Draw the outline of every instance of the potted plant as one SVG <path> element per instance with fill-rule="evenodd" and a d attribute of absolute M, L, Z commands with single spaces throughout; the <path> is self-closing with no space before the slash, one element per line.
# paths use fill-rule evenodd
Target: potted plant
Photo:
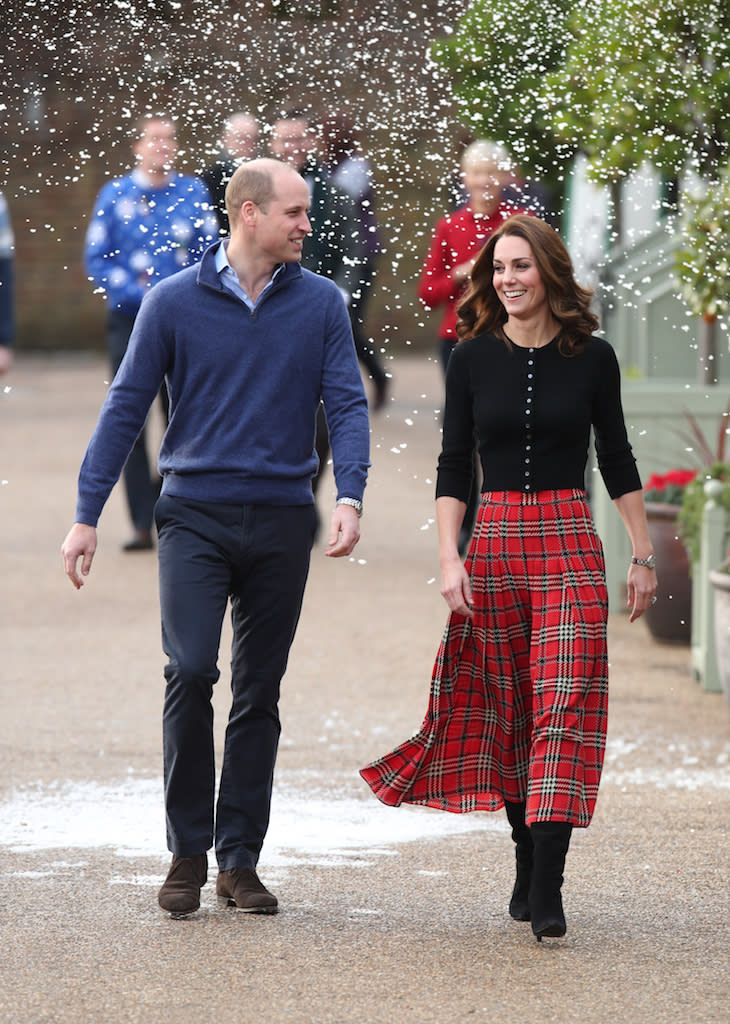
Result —
<path fill-rule="evenodd" d="M 689 446 L 687 450 L 695 452 L 700 461 L 702 468 L 683 489 L 679 519 L 680 533 L 688 549 L 692 562 L 698 558 L 702 517 L 706 496 L 705 484 L 711 480 L 718 482 L 718 486 L 713 487 L 713 499 L 730 513 L 730 464 L 726 459 L 730 429 L 730 401 L 726 410 L 720 418 L 715 446 L 710 446 L 694 416 L 684 413 L 691 431 L 679 434 Z"/>
<path fill-rule="evenodd" d="M 660 584 L 656 602 L 645 611 L 644 618 L 653 637 L 660 642 L 689 644 L 691 637 L 691 578 L 689 557 L 679 531 L 678 519 L 686 487 L 696 478 L 697 470 L 687 469 L 675 469 L 663 474 L 653 474 L 645 484 L 644 495 L 650 537 L 657 562 Z"/>
<path fill-rule="evenodd" d="M 715 481 L 716 485 L 712 490 L 713 500 L 730 514 L 730 462 L 717 461 L 709 465 L 704 472 L 697 473 L 687 484 L 684 489 L 679 510 L 678 525 L 680 535 L 687 548 L 691 561 L 695 561 L 699 556 L 700 534 L 704 506 L 707 499 L 705 486 L 708 481 Z"/>
<path fill-rule="evenodd" d="M 726 699 L 730 705 L 730 550 L 728 550 L 727 557 L 724 563 L 718 569 L 710 571 L 710 581 L 713 587 L 714 595 L 714 610 L 715 644 L 718 673 L 722 683 Z"/>
<path fill-rule="evenodd" d="M 730 519 L 730 462 L 725 459 L 730 428 L 730 404 L 721 418 L 715 450 L 710 448 L 696 422 L 689 418 L 698 452 L 706 464 L 704 471 L 697 474 L 684 488 L 678 521 L 679 532 L 693 562 L 699 561 L 701 550 L 701 533 L 706 502 L 711 497 L 715 507 L 724 510 L 726 524 Z M 717 674 L 727 698 L 730 703 L 730 575 L 728 569 L 730 554 L 721 567 L 709 571 L 709 581 L 713 592 L 715 647 Z"/>
<path fill-rule="evenodd" d="M 659 641 L 672 643 L 689 643 L 691 639 L 691 563 L 698 558 L 705 496 L 704 485 L 709 480 L 718 481 L 722 486 L 716 488 L 715 500 L 730 512 L 730 465 L 725 459 L 730 428 L 730 402 L 720 418 L 715 445 L 709 443 L 695 417 L 687 411 L 684 415 L 689 429 L 676 432 L 699 464 L 700 468 L 673 469 L 666 473 L 652 475 L 645 486 L 644 495 L 650 536 L 657 560 L 659 583 L 656 603 L 647 610 L 644 616 L 651 633 Z"/>

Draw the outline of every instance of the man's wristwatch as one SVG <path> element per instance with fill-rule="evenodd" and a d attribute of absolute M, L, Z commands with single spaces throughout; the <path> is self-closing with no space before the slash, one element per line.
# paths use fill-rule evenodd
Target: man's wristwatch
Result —
<path fill-rule="evenodd" d="M 647 567 L 653 570 L 656 566 L 655 554 L 651 554 L 645 558 L 640 558 L 633 556 L 631 559 L 631 563 L 638 565 Z"/>
<path fill-rule="evenodd" d="M 347 505 L 353 507 L 357 512 L 358 516 L 362 516 L 363 508 L 363 502 L 357 499 L 349 497 L 342 497 L 337 500 L 336 505 Z"/>

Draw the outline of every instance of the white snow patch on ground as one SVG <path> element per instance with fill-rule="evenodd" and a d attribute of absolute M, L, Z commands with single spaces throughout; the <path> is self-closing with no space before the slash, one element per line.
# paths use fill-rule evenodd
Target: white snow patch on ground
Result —
<path fill-rule="evenodd" d="M 410 842 L 488 831 L 506 831 L 507 825 L 503 814 L 478 813 L 463 815 L 445 813 L 421 807 L 386 808 L 374 798 L 343 795 L 341 786 L 333 796 L 329 782 L 315 772 L 286 774 L 275 787 L 270 827 L 261 860 L 262 868 L 279 872 L 305 864 L 325 866 L 344 864 L 355 867 L 370 867 L 379 857 L 396 855 L 399 847 Z M 118 785 L 85 782 L 23 787 L 0 804 L 0 846 L 19 852 L 109 848 L 128 858 L 155 857 L 168 863 L 164 829 L 163 780 L 130 776 Z M 730 765 L 727 758 L 718 756 L 715 767 L 698 766 L 694 757 L 683 757 L 684 763 L 646 768 L 632 764 L 637 747 L 614 740 L 607 752 L 604 785 L 692 790 L 702 789 L 726 791 L 730 789 Z M 61 868 L 65 862 L 55 861 L 49 869 Z M 148 884 L 149 879 L 136 877 L 138 884 Z"/>
<path fill-rule="evenodd" d="M 462 815 L 446 814 L 420 807 L 387 808 L 373 798 L 334 797 L 321 790 L 294 788 L 279 785 L 275 788 L 270 826 L 261 861 L 268 867 L 291 867 L 304 863 L 326 865 L 345 863 L 366 866 L 375 858 L 394 854 L 399 844 L 451 835 L 507 828 L 502 816 L 484 814 Z M 113 848 L 119 856 L 168 858 L 164 830 L 163 788 L 161 779 L 129 778 L 119 785 L 104 785 L 94 782 L 58 784 L 50 787 L 35 786 L 18 790 L 12 798 L 0 804 L 0 819 L 3 823 L 0 845 L 17 852 L 62 849 Z"/>

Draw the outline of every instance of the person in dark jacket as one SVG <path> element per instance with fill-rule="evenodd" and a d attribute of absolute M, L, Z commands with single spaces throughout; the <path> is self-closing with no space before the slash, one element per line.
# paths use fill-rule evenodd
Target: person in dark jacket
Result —
<path fill-rule="evenodd" d="M 370 161 L 357 142 L 356 129 L 348 115 L 340 112 L 328 116 L 322 127 L 322 143 L 329 171 L 335 186 L 350 197 L 356 214 L 361 255 L 357 285 L 350 306 L 351 319 L 358 357 L 373 382 L 374 393 L 371 404 L 372 411 L 380 410 L 386 402 L 389 378 L 375 349 L 373 338 L 368 338 L 365 324 L 368 304 L 379 258 L 383 247 L 377 212 L 377 205 L 373 171 Z"/>
<path fill-rule="evenodd" d="M 311 202 L 310 214 L 311 234 L 305 241 L 301 265 L 312 271 L 330 278 L 339 288 L 349 312 L 359 283 L 362 258 L 359 229 L 354 205 L 348 195 L 336 188 L 325 165 L 318 160 L 316 153 L 316 136 L 307 114 L 298 110 L 289 110 L 273 122 L 269 146 L 273 156 L 289 165 L 300 174 L 308 186 Z M 320 460 L 320 468 L 313 478 L 313 488 L 316 495 L 329 452 L 329 444 L 326 417 L 321 409 L 317 421 L 317 450 Z"/>
<path fill-rule="evenodd" d="M 215 160 L 202 171 L 200 176 L 207 187 L 212 198 L 220 227 L 220 234 L 226 237 L 229 233 L 230 228 L 225 201 L 225 192 L 227 185 L 240 163 L 252 160 L 258 155 L 259 131 L 257 121 L 251 114 L 241 111 L 231 115 L 225 125 L 220 149 Z"/>

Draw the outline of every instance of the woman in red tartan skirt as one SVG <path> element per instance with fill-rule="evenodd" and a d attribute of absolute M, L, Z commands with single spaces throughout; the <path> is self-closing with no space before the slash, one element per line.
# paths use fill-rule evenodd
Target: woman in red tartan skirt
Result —
<path fill-rule="evenodd" d="M 604 756 L 607 711 L 606 590 L 602 545 L 595 532 L 584 489 L 590 430 L 594 429 L 598 467 L 629 533 L 634 553 L 628 572 L 628 600 L 634 622 L 654 599 L 656 580 L 640 481 L 624 424 L 617 359 L 609 343 L 592 335 L 599 323 L 589 308 L 591 294 L 575 282 L 569 254 L 556 232 L 537 217 L 516 215 L 492 235 L 475 263 L 470 291 L 459 309 L 459 341 L 449 362 L 436 502 L 443 595 L 451 611 L 435 664 L 427 715 L 418 734 L 360 772 L 377 796 L 386 804 L 415 803 L 457 812 L 506 809 L 516 847 L 517 877 L 509 907 L 512 918 L 531 922 L 535 936 L 562 936 L 566 930 L 560 890 L 572 827 L 587 827 L 594 811 Z M 484 480 L 477 525 L 464 565 L 456 546 L 470 488 L 472 442 L 476 430 Z"/>

